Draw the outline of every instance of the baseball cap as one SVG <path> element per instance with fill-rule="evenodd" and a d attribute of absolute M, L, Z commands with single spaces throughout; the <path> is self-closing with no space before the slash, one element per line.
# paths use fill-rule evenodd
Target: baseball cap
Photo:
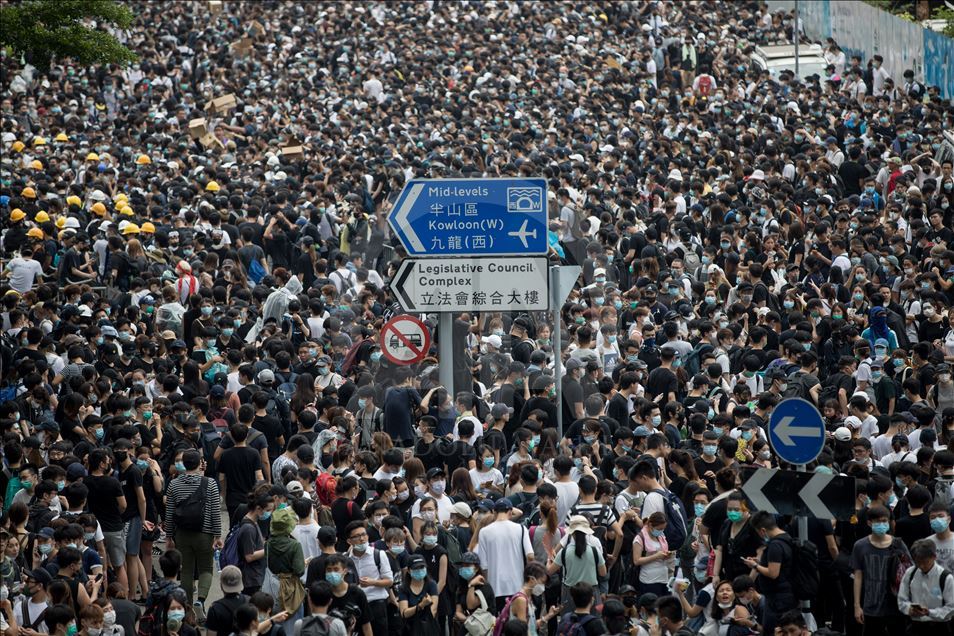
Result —
<path fill-rule="evenodd" d="M 846 427 L 842 426 L 837 428 L 834 433 L 834 438 L 838 441 L 845 442 L 850 441 L 852 435 L 850 430 Z"/>
<path fill-rule="evenodd" d="M 473 515 L 472 511 L 470 507 L 467 503 L 463 502 L 456 502 L 451 508 L 451 513 L 456 514 L 464 518 L 468 519 Z"/>
<path fill-rule="evenodd" d="M 503 498 L 496 501 L 493 508 L 495 512 L 504 512 L 512 510 L 513 506 L 509 499 Z"/>
<path fill-rule="evenodd" d="M 225 594 L 234 593 L 239 593 L 243 588 L 242 572 L 238 567 L 231 565 L 222 568 L 220 574 L 220 582 L 222 590 Z"/>
<path fill-rule="evenodd" d="M 260 384 L 271 384 L 275 381 L 274 373 L 269 369 L 263 369 L 257 374 L 257 379 Z"/>
<path fill-rule="evenodd" d="M 210 390 L 210 396 L 214 398 L 221 398 L 225 396 L 225 388 L 220 385 L 214 385 Z"/>
<path fill-rule="evenodd" d="M 289 494 L 299 494 L 303 493 L 304 489 L 302 483 L 296 480 L 292 480 L 286 485 L 286 489 Z"/>
<path fill-rule="evenodd" d="M 447 476 L 443 468 L 435 467 L 428 470 L 426 474 L 426 479 L 430 480 L 435 478 L 439 476 Z"/>

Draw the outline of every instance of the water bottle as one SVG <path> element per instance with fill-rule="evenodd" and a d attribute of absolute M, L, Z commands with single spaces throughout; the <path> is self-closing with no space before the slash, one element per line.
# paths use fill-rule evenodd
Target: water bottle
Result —
<path fill-rule="evenodd" d="M 221 549 L 216 549 L 214 552 L 214 560 L 215 570 L 218 571 L 221 569 L 220 564 Z"/>

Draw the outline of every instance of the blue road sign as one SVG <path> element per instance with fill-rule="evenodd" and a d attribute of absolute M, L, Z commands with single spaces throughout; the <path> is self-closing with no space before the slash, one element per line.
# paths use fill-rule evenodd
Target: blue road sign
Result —
<path fill-rule="evenodd" d="M 547 185 L 544 178 L 496 178 L 492 179 L 416 179 L 407 183 L 388 216 L 389 224 L 409 254 L 416 256 L 480 256 L 537 255 L 547 253 Z"/>
<path fill-rule="evenodd" d="M 814 405 L 802 398 L 790 398 L 782 401 L 776 406 L 771 416 L 768 428 L 769 441 L 776 454 L 781 460 L 793 464 L 806 464 L 816 459 L 824 446 L 825 436 L 825 426 L 820 413 Z"/>

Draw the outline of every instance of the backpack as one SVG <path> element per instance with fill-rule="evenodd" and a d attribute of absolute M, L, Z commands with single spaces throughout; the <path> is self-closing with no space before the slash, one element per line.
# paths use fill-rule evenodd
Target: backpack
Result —
<path fill-rule="evenodd" d="M 331 618 L 313 615 L 304 619 L 300 627 L 300 636 L 325 636 L 331 634 Z"/>
<path fill-rule="evenodd" d="M 337 479 L 329 472 L 321 472 L 316 480 L 315 487 L 315 492 L 320 503 L 325 506 L 330 506 L 335 499 L 335 495 Z"/>
<path fill-rule="evenodd" d="M 799 371 L 788 376 L 786 389 L 783 394 L 783 398 L 801 398 L 813 403 L 809 389 L 804 380 L 806 373 Z"/>
<path fill-rule="evenodd" d="M 289 404 L 296 390 L 295 380 L 297 379 L 297 374 L 292 372 L 287 375 L 279 372 L 275 372 L 276 379 L 281 381 L 276 389 L 280 397 L 285 400 Z"/>
<path fill-rule="evenodd" d="M 27 600 L 23 600 L 21 604 L 22 612 L 22 619 L 19 627 L 36 631 L 37 625 L 44 621 L 46 609 L 42 610 L 35 621 L 30 621 L 29 614 L 29 603 Z M 943 577 L 941 587 L 943 588 Z"/>
<path fill-rule="evenodd" d="M 897 596 L 903 580 L 904 573 L 910 568 L 914 566 L 914 563 L 909 555 L 905 553 L 903 549 L 903 544 L 900 539 L 894 538 L 891 545 L 892 554 L 891 559 L 892 567 L 888 570 L 890 591 L 893 595 Z"/>
<path fill-rule="evenodd" d="M 205 477 L 201 477 L 200 482 L 194 491 L 183 501 L 177 504 L 173 513 L 173 519 L 175 526 L 179 529 L 190 531 L 201 532 L 204 518 L 205 502 L 207 495 L 209 478 Z"/>
<path fill-rule="evenodd" d="M 536 493 L 524 493 L 522 492 L 518 494 L 520 499 L 519 503 L 514 502 L 514 507 L 522 511 L 522 515 L 519 521 L 521 525 L 528 527 L 531 514 L 538 504 L 538 498 Z"/>
<path fill-rule="evenodd" d="M 682 502 L 674 493 L 661 489 L 652 491 L 661 495 L 664 499 L 665 503 L 664 507 L 667 523 L 664 534 L 670 550 L 677 551 L 682 547 L 688 537 L 688 525 L 687 516 Z"/>
<path fill-rule="evenodd" d="M 943 594 L 945 587 L 946 580 L 950 573 L 946 569 L 942 569 L 939 580 L 939 588 Z M 917 569 L 916 567 L 910 569 L 910 575 L 908 576 L 909 594 L 910 599 L 910 587 L 913 581 L 914 574 L 916 573 Z"/>
<path fill-rule="evenodd" d="M 161 632 L 163 608 L 166 603 L 166 599 L 172 591 L 178 586 L 173 582 L 163 580 L 157 584 L 152 585 L 147 597 L 146 606 L 137 628 L 137 636 L 158 636 Z"/>
<path fill-rule="evenodd" d="M 597 618 L 596 616 L 589 614 L 581 616 L 575 612 L 567 612 L 562 618 L 557 632 L 558 636 L 582 636 L 586 634 L 585 626 Z"/>
<path fill-rule="evenodd" d="M 832 382 L 826 385 L 823 385 L 819 392 L 818 399 L 818 406 L 822 406 L 830 400 L 838 401 L 839 387 L 837 383 Z"/>
<path fill-rule="evenodd" d="M 507 599 L 506 603 L 498 615 L 494 625 L 493 636 L 500 636 L 503 634 L 504 628 L 510 617 L 510 610 L 513 600 L 518 597 L 522 597 L 529 603 L 531 602 L 523 592 L 518 592 Z"/>
<path fill-rule="evenodd" d="M 735 345 L 729 350 L 728 354 L 730 366 L 730 374 L 737 375 L 743 372 L 743 360 L 749 349 Z"/>
<path fill-rule="evenodd" d="M 207 421 L 200 424 L 200 437 L 202 453 L 207 465 L 207 471 L 214 476 L 216 473 L 214 454 L 221 442 L 222 434 L 219 427 L 212 422 Z M 218 422 L 225 422 L 219 418 Z M 225 427 L 227 430 L 227 423 Z"/>
<path fill-rule="evenodd" d="M 701 367 L 701 354 L 704 349 L 710 351 L 712 350 L 711 345 L 705 344 L 699 344 L 688 354 L 682 365 L 690 377 L 700 373 Z"/>
<path fill-rule="evenodd" d="M 447 530 L 442 526 L 438 526 L 438 533 L 439 543 L 447 552 L 449 566 L 460 562 L 463 554 L 459 538 L 456 533 Z"/>
<path fill-rule="evenodd" d="M 239 552 L 239 540 L 240 531 L 243 525 L 251 522 L 244 519 L 230 529 L 225 539 L 223 548 L 220 555 L 220 567 L 224 568 L 229 565 L 240 566 L 244 560 Z"/>
<path fill-rule="evenodd" d="M 259 284 L 266 274 L 266 270 L 258 258 L 254 258 L 250 261 L 247 273 L 249 279 L 255 284 Z"/>
<path fill-rule="evenodd" d="M 797 600 L 814 600 L 818 594 L 820 578 L 817 547 L 811 541 L 797 541 L 787 534 L 784 539 L 792 549 L 792 568 L 788 578 L 793 588 Z"/>

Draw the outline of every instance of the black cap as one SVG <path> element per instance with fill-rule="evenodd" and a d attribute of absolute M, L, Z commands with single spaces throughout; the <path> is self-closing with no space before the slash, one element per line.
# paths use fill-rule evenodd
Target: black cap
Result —
<path fill-rule="evenodd" d="M 435 467 L 428 470 L 425 477 L 429 480 L 433 479 L 439 476 L 447 476 L 443 468 Z"/>

